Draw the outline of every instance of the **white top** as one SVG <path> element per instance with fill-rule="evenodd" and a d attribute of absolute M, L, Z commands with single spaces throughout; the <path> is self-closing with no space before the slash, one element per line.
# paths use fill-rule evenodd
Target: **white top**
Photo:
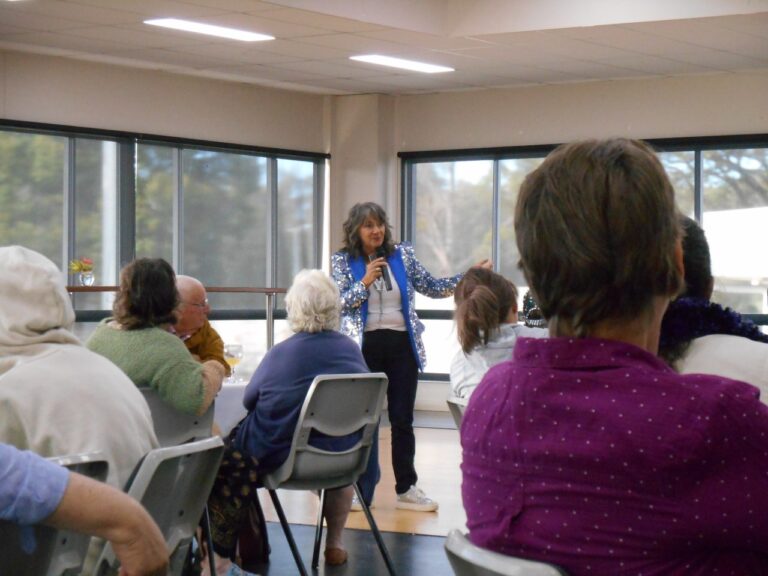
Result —
<path fill-rule="evenodd" d="M 541 338 L 548 338 L 548 329 L 528 327 L 520 324 L 502 324 L 498 334 L 484 346 L 482 345 L 476 347 L 467 355 L 460 349 L 453 359 L 450 370 L 450 381 L 453 395 L 460 398 L 468 398 L 482 379 L 489 368 L 503 361 L 511 359 L 516 340 L 520 337 Z"/>
<path fill-rule="evenodd" d="M 118 367 L 102 356 L 87 349 L 71 331 L 75 315 L 60 272 L 52 262 L 36 252 L 17 246 L 0 248 L 0 398 L 0 441 L 33 451 L 45 457 L 99 451 L 109 463 L 107 482 L 116 488 L 123 489 L 137 462 L 150 450 L 158 446 L 149 409 L 142 395 L 133 383 Z"/>
<path fill-rule="evenodd" d="M 768 344 L 754 341 L 744 337 L 729 335 L 709 335 L 693 340 L 687 350 L 685 355 L 675 365 L 675 369 L 682 374 L 699 373 L 722 376 L 749 383 L 760 389 L 761 400 L 767 403 L 768 395 Z"/>
<path fill-rule="evenodd" d="M 383 278 L 377 279 L 369 288 L 368 308 L 365 328 L 365 332 L 382 329 L 402 331 L 406 330 L 405 320 L 402 309 L 401 292 L 387 264 L 393 290 L 386 290 Z"/>

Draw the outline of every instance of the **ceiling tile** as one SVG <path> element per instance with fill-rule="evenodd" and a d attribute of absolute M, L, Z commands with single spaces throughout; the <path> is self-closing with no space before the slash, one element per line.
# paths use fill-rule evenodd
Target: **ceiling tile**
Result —
<path fill-rule="evenodd" d="M 210 68 L 229 63 L 224 60 L 216 58 L 202 56 L 198 54 L 185 53 L 166 49 L 154 48 L 147 49 L 111 51 L 109 55 L 136 60 L 144 60 L 150 63 L 157 64 L 166 64 L 181 67 L 188 67 L 193 70 L 206 68 Z"/>
<path fill-rule="evenodd" d="M 275 5 L 270 2 L 265 2 L 257 0 L 215 0 L 213 3 L 212 0 L 182 0 L 183 4 L 188 4 L 194 6 L 209 7 L 214 5 L 219 9 L 227 11 L 231 11 L 247 13 L 255 13 L 271 11 L 275 11 Z"/>
<path fill-rule="evenodd" d="M 218 7 L 217 2 L 209 2 L 194 4 L 176 0 L 64 0 L 74 5 L 82 5 L 91 8 L 105 8 L 135 12 L 141 15 L 144 19 L 149 18 L 171 17 L 180 18 L 201 18 L 226 13 L 225 9 Z M 52 0 L 37 0 L 47 2 Z"/>
<path fill-rule="evenodd" d="M 326 31 L 345 33 L 367 32 L 382 28 L 378 25 L 365 22 L 302 10 L 294 9 L 278 9 L 276 10 L 271 10 L 267 16 L 268 18 L 290 23 L 320 28 Z"/>
<path fill-rule="evenodd" d="M 440 19 L 443 0 L 417 6 L 412 2 L 375 3 L 376 14 L 390 23 L 386 26 L 328 14 L 328 0 L 301 0 L 302 9 L 287 7 L 279 0 L 35 0 L 23 3 L 0 3 L 0 46 L 8 49 L 60 55 L 127 66 L 156 68 L 190 74 L 321 93 L 377 92 L 416 93 L 658 75 L 671 75 L 768 68 L 768 12 L 681 20 L 671 13 L 668 19 L 629 25 L 606 25 L 460 37 L 435 35 L 436 26 L 422 26 L 432 34 L 414 32 L 414 23 Z M 155 29 L 141 22 L 150 17 L 177 17 L 266 32 L 278 37 L 274 42 L 246 43 L 207 38 L 185 32 Z M 377 53 L 455 67 L 454 74 L 429 76 L 405 73 L 388 73 L 380 67 L 347 60 L 350 55 Z"/>
<path fill-rule="evenodd" d="M 342 78 L 352 78 L 369 77 L 377 74 L 381 67 L 376 67 L 377 70 L 372 71 L 370 67 L 359 66 L 353 66 L 346 63 L 350 60 L 336 61 L 328 61 L 306 60 L 307 61 L 290 62 L 279 66 L 283 69 L 290 70 L 305 71 L 326 76 L 332 76 Z"/>
<path fill-rule="evenodd" d="M 48 32 L 69 29 L 83 26 L 83 23 L 74 19 L 67 19 L 57 16 L 48 16 L 14 8 L 14 4 L 0 4 L 0 20 L 4 25 L 38 31 Z"/>
<path fill-rule="evenodd" d="M 75 21 L 84 24 L 99 24 L 110 25 L 135 22 L 140 18 L 138 14 L 125 8 L 129 3 L 123 3 L 123 8 L 108 8 L 97 6 L 85 6 L 64 0 L 46 0 L 34 2 L 21 2 L 9 4 L 9 8 L 23 12 L 40 15 L 42 17 Z"/>
<path fill-rule="evenodd" d="M 242 65 L 265 64 L 273 64 L 296 61 L 296 57 L 264 50 L 251 45 L 223 43 L 219 44 L 202 44 L 184 47 L 182 51 L 191 54 L 198 54 L 202 56 L 210 56 L 233 64 Z"/>
<path fill-rule="evenodd" d="M 36 46 L 56 49 L 67 52 L 81 52 L 85 54 L 103 54 L 114 50 L 116 46 L 114 42 L 109 42 L 101 40 L 81 37 L 74 35 L 50 32 L 31 32 L 33 33 L 16 34 L 0 37 L 1 41 L 20 47 L 27 46 Z"/>
<path fill-rule="evenodd" d="M 276 38 L 291 38 L 322 35 L 329 32 L 321 28 L 313 27 L 285 22 L 256 15 L 233 13 L 227 13 L 215 16 L 204 19 L 206 23 L 237 28 L 270 35 Z"/>
<path fill-rule="evenodd" d="M 404 30 L 388 28 L 369 32 L 360 33 L 359 35 L 368 38 L 372 38 L 412 46 L 440 50 L 446 50 L 479 47 L 483 45 L 483 42 L 471 38 L 461 37 L 450 37 L 419 33 L 408 30 Z"/>

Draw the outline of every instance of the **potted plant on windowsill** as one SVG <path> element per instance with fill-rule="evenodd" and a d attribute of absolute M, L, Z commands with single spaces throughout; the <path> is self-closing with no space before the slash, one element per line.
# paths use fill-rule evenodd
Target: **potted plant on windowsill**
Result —
<path fill-rule="evenodd" d="M 69 264 L 69 271 L 78 274 L 78 278 L 80 286 L 92 286 L 95 279 L 93 269 L 93 260 L 83 256 L 82 258 L 73 260 Z"/>

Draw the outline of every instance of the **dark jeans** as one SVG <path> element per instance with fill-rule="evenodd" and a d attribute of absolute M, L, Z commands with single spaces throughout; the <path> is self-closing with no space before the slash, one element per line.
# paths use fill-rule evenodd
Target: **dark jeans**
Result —
<path fill-rule="evenodd" d="M 385 372 L 389 381 L 387 393 L 389 421 L 391 425 L 393 470 L 396 482 L 395 491 L 401 495 L 417 482 L 417 475 L 414 467 L 415 447 L 415 438 L 413 430 L 413 416 L 418 377 L 418 366 L 412 350 L 408 333 L 394 330 L 378 330 L 364 333 L 362 349 L 363 355 L 371 372 Z M 380 475 L 378 464 L 378 435 L 370 455 L 368 467 L 359 480 L 364 498 L 369 504 Z"/>

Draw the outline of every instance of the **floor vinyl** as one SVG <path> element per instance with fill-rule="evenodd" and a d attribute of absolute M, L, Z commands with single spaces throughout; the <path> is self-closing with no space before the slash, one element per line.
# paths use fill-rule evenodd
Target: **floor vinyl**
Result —
<path fill-rule="evenodd" d="M 382 532 L 382 536 L 388 549 L 398 576 L 447 576 L 453 574 L 444 551 L 444 537 L 428 536 L 386 532 Z M 326 567 L 321 560 L 318 571 L 313 573 L 318 576 L 388 576 L 388 572 L 372 534 L 366 530 L 346 530 L 345 535 L 345 543 L 349 552 L 349 559 L 346 564 L 338 567 Z M 260 568 L 258 572 L 259 576 L 296 576 L 298 571 L 279 522 L 268 522 L 268 528 L 271 551 L 269 564 Z M 310 568 L 314 536 L 314 526 L 292 525 L 291 529 L 307 569 L 312 573 Z"/>

